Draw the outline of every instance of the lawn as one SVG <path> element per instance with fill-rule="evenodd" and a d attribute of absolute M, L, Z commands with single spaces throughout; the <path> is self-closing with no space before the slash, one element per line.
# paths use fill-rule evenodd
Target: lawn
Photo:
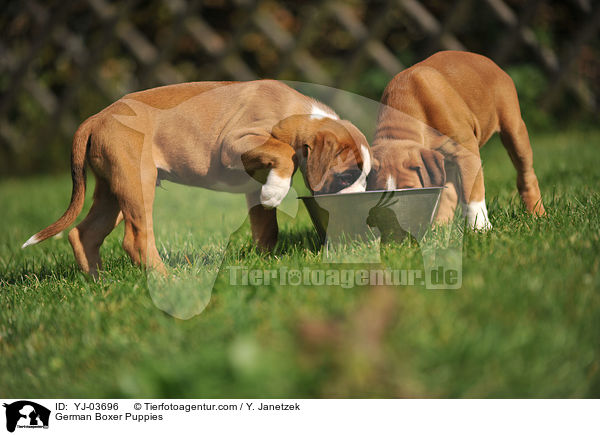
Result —
<path fill-rule="evenodd" d="M 250 246 L 247 221 L 226 246 L 230 232 L 244 222 L 243 197 L 166 184 L 157 194 L 155 220 L 159 250 L 176 277 L 203 268 L 220 272 L 211 295 L 196 295 L 207 308 L 189 321 L 175 318 L 157 308 L 156 282 L 131 264 L 121 248 L 122 227 L 109 236 L 102 249 L 106 271 L 99 281 L 92 281 L 78 271 L 66 236 L 21 251 L 20 246 L 27 238 L 63 214 L 71 191 L 69 176 L 0 180 L 1 220 L 0 251 L 0 397 L 494 397 L 600 397 L 600 131 L 571 131 L 533 135 L 535 162 L 548 216 L 537 220 L 524 213 L 515 188 L 515 172 L 497 138 L 483 149 L 488 208 L 494 229 L 486 234 L 470 232 L 464 234 L 462 289 L 430 291 L 421 286 L 384 287 L 296 286 L 279 284 L 231 286 L 227 266 L 244 265 L 254 269 L 276 269 L 282 267 L 334 268 L 340 266 L 321 264 L 318 240 L 302 205 L 294 219 L 282 213 L 281 240 L 274 255 L 261 255 Z M 421 254 L 413 242 L 384 249 L 383 264 L 422 269 Z M 92 197 L 90 179 L 87 206 Z"/>

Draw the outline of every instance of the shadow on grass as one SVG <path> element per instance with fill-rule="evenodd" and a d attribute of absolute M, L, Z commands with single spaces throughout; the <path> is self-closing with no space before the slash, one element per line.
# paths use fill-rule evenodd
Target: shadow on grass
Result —
<path fill-rule="evenodd" d="M 313 228 L 305 228 L 299 231 L 282 231 L 279 236 L 279 241 L 274 251 L 274 255 L 284 255 L 289 252 L 305 250 L 313 254 L 318 254 L 322 247 L 322 242 L 316 232 Z"/>
<path fill-rule="evenodd" d="M 0 284 L 5 285 L 22 285 L 32 281 L 42 281 L 50 279 L 56 280 L 63 279 L 73 279 L 80 273 L 76 263 L 68 264 L 64 261 L 62 264 L 57 261 L 55 265 L 49 264 L 44 261 L 38 261 L 37 263 L 35 258 L 24 260 L 19 268 L 9 268 L 10 263 L 0 271 Z"/>
<path fill-rule="evenodd" d="M 82 280 L 92 283 L 97 282 L 102 282 L 107 276 L 114 275 L 123 275 L 130 274 L 132 270 L 137 270 L 142 273 L 141 269 L 135 267 L 127 255 L 122 251 L 103 256 L 103 268 L 100 273 L 100 277 L 96 279 L 82 271 L 77 264 L 74 257 L 65 255 L 58 257 L 53 257 L 52 262 L 45 258 L 40 259 L 33 257 L 22 260 L 19 268 L 9 268 L 10 262 L 0 270 L 0 286 L 21 285 L 28 285 L 45 282 L 73 281 Z"/>
<path fill-rule="evenodd" d="M 230 237 L 224 249 L 220 249 L 218 246 L 196 247 L 191 250 L 179 250 L 177 246 L 163 247 L 160 251 L 161 258 L 167 267 L 174 268 L 181 268 L 241 262 L 247 261 L 251 262 L 264 261 L 281 256 L 287 256 L 304 253 L 319 254 L 322 244 L 316 232 L 311 228 L 306 228 L 299 231 L 282 230 L 279 234 L 279 241 L 272 252 L 265 252 L 260 250 L 246 233 L 241 234 L 237 232 Z"/>

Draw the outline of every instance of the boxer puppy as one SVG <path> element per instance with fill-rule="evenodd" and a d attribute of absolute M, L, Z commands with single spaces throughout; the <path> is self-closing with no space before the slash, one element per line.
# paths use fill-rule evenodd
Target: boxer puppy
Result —
<path fill-rule="evenodd" d="M 517 172 L 517 188 L 528 211 L 537 215 L 545 214 L 537 179 L 533 167 L 533 156 L 526 127 L 521 117 L 518 98 L 514 84 L 509 76 L 487 57 L 467 52 L 446 51 L 437 53 L 395 76 L 385 89 L 372 148 L 374 157 L 373 171 L 368 180 L 368 190 L 423 187 L 447 185 L 440 202 L 437 221 L 444 222 L 452 218 L 459 200 L 468 223 L 472 228 L 485 230 L 491 228 L 485 203 L 485 190 L 479 150 L 494 133 L 498 132 Z"/>
<path fill-rule="evenodd" d="M 248 82 L 195 82 L 162 87 L 129 94 L 83 122 L 74 136 L 71 159 L 73 187 L 70 205 L 62 217 L 53 224 L 31 237 L 22 248 L 38 243 L 60 232 L 72 224 L 83 207 L 85 192 L 85 164 L 90 166 L 96 178 L 94 201 L 86 218 L 68 234 L 79 267 L 96 277 L 101 264 L 99 248 L 105 238 L 122 219 L 125 223 L 124 249 L 135 263 L 166 272 L 154 242 L 152 214 L 155 187 L 163 180 L 215 190 L 246 193 L 253 238 L 261 249 L 271 250 L 276 243 L 278 230 L 276 209 L 288 192 L 294 172 L 299 166 L 312 193 L 340 193 L 364 191 L 371 166 L 371 154 L 366 138 L 351 122 L 340 119 L 332 109 L 276 81 L 264 80 Z"/>

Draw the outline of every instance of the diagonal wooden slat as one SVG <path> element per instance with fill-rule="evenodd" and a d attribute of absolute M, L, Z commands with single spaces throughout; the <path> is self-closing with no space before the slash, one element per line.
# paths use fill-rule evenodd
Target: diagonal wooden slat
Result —
<path fill-rule="evenodd" d="M 563 85 L 566 85 L 572 94 L 579 100 L 582 105 L 590 110 L 596 110 L 594 100 L 590 95 L 588 90 L 582 91 L 582 86 L 573 81 L 564 81 L 564 76 L 568 69 L 561 65 L 561 61 L 553 50 L 548 47 L 542 45 L 537 39 L 533 30 L 526 26 L 520 24 L 517 16 L 503 0 L 485 0 L 495 14 L 506 26 L 510 27 L 533 52 L 536 55 L 539 62 L 544 68 L 550 76 L 554 78 L 550 88 L 550 92 L 543 99 L 542 106 L 547 109 L 551 107 L 552 103 L 562 91 Z M 585 35 L 583 42 L 590 38 L 596 33 L 598 28 L 597 23 L 598 17 L 594 14 L 588 22 L 589 26 L 584 31 L 580 32 L 580 35 L 589 33 L 589 37 Z M 570 65 L 573 61 L 568 53 L 564 61 Z"/>
<path fill-rule="evenodd" d="M 50 13 L 44 6 L 31 2 L 26 2 L 27 7 L 36 23 L 36 30 L 32 36 L 33 38 L 29 46 L 28 52 L 24 58 L 11 73 L 9 80 L 10 84 L 6 93 L 0 101 L 0 118 L 4 118 L 12 103 L 20 90 L 27 73 L 31 68 L 32 63 L 36 60 L 41 50 L 45 47 L 46 43 L 45 35 L 50 32 L 53 26 L 63 23 L 65 19 L 66 21 L 68 8 L 62 8 L 50 18 Z"/>
<path fill-rule="evenodd" d="M 519 21 L 518 17 L 503 0 L 485 0 L 491 9 L 504 25 L 514 30 L 523 41 L 535 54 L 543 67 L 550 72 L 556 72 L 559 68 L 559 61 L 554 51 L 541 45 L 535 36 L 534 32 L 528 26 L 519 26 Z"/>
<path fill-rule="evenodd" d="M 258 11 L 254 20 L 255 24 L 263 31 L 265 35 L 278 49 L 281 53 L 290 53 L 291 61 L 295 66 L 303 75 L 305 79 L 318 83 L 328 85 L 332 84 L 332 80 L 328 73 L 323 69 L 319 63 L 310 53 L 307 49 L 303 48 L 300 44 L 296 44 L 294 38 L 274 19 L 272 15 L 264 11 Z"/>
<path fill-rule="evenodd" d="M 462 26 L 467 25 L 468 20 L 475 11 L 477 5 L 476 0 L 455 0 L 455 1 L 449 12 L 440 23 L 440 27 L 436 35 L 431 38 L 426 50 L 426 55 L 432 54 L 443 47 L 443 41 L 445 41 L 458 29 Z"/>
<path fill-rule="evenodd" d="M 504 65 L 511 55 L 517 45 L 521 42 L 522 36 L 519 28 L 526 28 L 534 17 L 542 0 L 527 0 L 518 17 L 505 5 L 498 4 L 497 7 L 501 8 L 507 20 L 504 24 L 509 26 L 504 37 L 499 39 L 497 45 L 491 52 L 492 58 L 500 65 Z"/>
<path fill-rule="evenodd" d="M 427 35 L 433 38 L 439 35 L 443 35 L 439 38 L 439 42 L 442 49 L 449 50 L 466 50 L 463 44 L 459 41 L 451 34 L 442 34 L 442 27 L 434 15 L 432 15 L 418 0 L 398 0 L 398 2 L 404 10 L 422 29 Z"/>
<path fill-rule="evenodd" d="M 257 78 L 256 74 L 235 54 L 226 55 L 227 45 L 221 36 L 216 33 L 205 21 L 197 17 L 191 17 L 184 22 L 185 27 L 192 36 L 196 42 L 200 44 L 208 54 L 215 58 L 219 59 L 219 68 L 225 71 L 229 76 L 235 80 L 253 80 Z"/>
<path fill-rule="evenodd" d="M 366 59 L 368 57 L 373 60 L 391 77 L 405 68 L 402 64 L 385 46 L 380 40 L 388 30 L 392 23 L 380 18 L 386 16 L 392 6 L 392 2 L 387 2 L 376 15 L 376 21 L 369 23 L 365 26 L 355 15 L 347 5 L 336 2 L 330 5 L 330 9 L 340 22 L 358 42 L 359 46 L 354 55 L 351 64 L 338 84 L 342 88 L 347 86 L 351 80 L 363 71 Z"/>
<path fill-rule="evenodd" d="M 548 110 L 555 104 L 560 94 L 562 88 L 567 80 L 573 65 L 576 62 L 583 47 L 589 40 L 599 32 L 600 28 L 600 3 L 596 3 L 592 12 L 588 19 L 576 34 L 566 53 L 561 60 L 561 68 L 552 76 L 548 87 L 549 91 L 542 101 L 542 107 Z M 584 103 L 588 110 L 595 111 L 598 109 L 596 100 L 593 95 L 584 83 L 571 84 L 571 88 Z"/>

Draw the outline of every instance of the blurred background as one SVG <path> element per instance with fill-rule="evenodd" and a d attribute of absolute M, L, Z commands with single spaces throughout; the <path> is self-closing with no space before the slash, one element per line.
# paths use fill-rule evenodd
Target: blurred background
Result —
<path fill-rule="evenodd" d="M 337 87 L 378 101 L 386 84 L 396 73 L 441 49 L 467 50 L 487 55 L 508 71 L 517 84 L 525 120 L 531 130 L 555 129 L 574 124 L 581 127 L 597 122 L 600 93 L 600 2 L 591 0 L 398 0 L 299 2 L 228 0 L 193 1 L 177 0 L 124 1 L 94 0 L 68 2 L 25 0 L 4 2 L 0 22 L 0 175 L 12 176 L 43 172 L 63 172 L 68 168 L 71 137 L 80 122 L 128 92 L 177 82 L 209 80 L 248 80 L 266 78 L 302 81 Z"/>

